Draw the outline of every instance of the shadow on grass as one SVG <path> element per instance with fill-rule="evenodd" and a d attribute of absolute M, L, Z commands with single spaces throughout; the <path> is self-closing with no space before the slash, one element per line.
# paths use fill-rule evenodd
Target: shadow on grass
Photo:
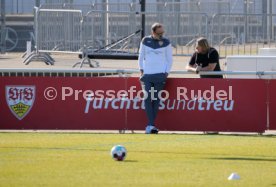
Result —
<path fill-rule="evenodd" d="M 126 162 L 135 163 L 139 161 L 135 160 L 127 160 L 127 157 L 126 160 L 123 161 Z"/>
<path fill-rule="evenodd" d="M 266 158 L 256 158 L 240 157 L 221 157 L 219 158 L 208 158 L 206 159 L 217 160 L 226 160 L 241 161 L 259 161 L 272 162 L 276 162 L 276 159 Z"/>

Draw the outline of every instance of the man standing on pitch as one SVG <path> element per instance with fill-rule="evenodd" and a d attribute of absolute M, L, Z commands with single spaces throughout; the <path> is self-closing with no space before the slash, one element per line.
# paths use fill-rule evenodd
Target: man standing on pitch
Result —
<path fill-rule="evenodd" d="M 144 100 L 146 115 L 147 113 L 148 123 L 146 127 L 146 134 L 157 134 L 158 130 L 155 125 L 155 121 L 159 107 L 160 99 L 157 94 L 164 88 L 167 78 L 172 66 L 172 47 L 169 40 L 163 37 L 164 31 L 163 25 L 159 23 L 154 23 L 151 28 L 151 35 L 143 38 L 140 45 L 139 52 L 139 56 L 138 61 L 141 74 L 140 81 L 141 81 L 142 89 L 146 92 Z"/>

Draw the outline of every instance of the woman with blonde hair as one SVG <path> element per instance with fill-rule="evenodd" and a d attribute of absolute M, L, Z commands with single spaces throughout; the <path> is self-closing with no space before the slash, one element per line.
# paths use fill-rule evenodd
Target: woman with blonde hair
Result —
<path fill-rule="evenodd" d="M 221 70 L 219 62 L 219 55 L 216 49 L 210 46 L 206 38 L 200 37 L 202 38 L 198 38 L 196 44 L 196 50 L 192 56 L 189 63 L 186 68 L 188 71 L 198 73 L 201 71 L 221 71 Z M 221 75 L 200 75 L 201 78 L 223 78 L 223 76 Z"/>

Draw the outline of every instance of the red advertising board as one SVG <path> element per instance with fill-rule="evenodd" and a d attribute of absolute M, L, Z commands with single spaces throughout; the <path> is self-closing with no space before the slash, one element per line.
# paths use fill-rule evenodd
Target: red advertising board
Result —
<path fill-rule="evenodd" d="M 157 126 L 162 130 L 185 131 L 214 131 L 247 132 L 262 132 L 265 130 L 266 120 L 266 105 L 265 101 L 266 97 L 266 88 L 263 80 L 243 80 L 231 79 L 227 80 L 219 79 L 193 79 L 173 78 L 175 79 L 168 79 L 166 88 L 170 93 L 170 97 L 167 101 L 163 102 L 164 109 L 158 113 Z M 137 129 L 141 127 L 141 123 L 145 125 L 147 122 L 144 111 L 128 110 L 128 128 L 133 129 Z M 227 92 L 227 98 L 222 98 L 226 100 L 221 101 L 216 98 L 212 101 L 207 101 L 191 98 L 192 93 L 197 93 L 197 95 L 201 92 L 203 97 L 205 91 L 207 98 L 211 96 L 210 93 L 214 89 L 214 95 L 218 94 L 224 97 L 223 91 Z M 179 92 L 186 90 L 187 92 L 187 100 L 183 102 L 183 97 L 177 99 L 177 87 Z M 138 85 L 139 84 L 135 78 L 130 78 L 127 85 Z"/>
<path fill-rule="evenodd" d="M 124 129 L 125 125 L 125 112 L 122 110 L 94 110 L 88 113 L 85 113 L 85 109 L 87 104 L 86 99 L 83 98 L 83 92 L 87 90 L 95 91 L 96 90 L 104 90 L 111 89 L 117 91 L 125 88 L 125 79 L 121 78 L 80 78 L 42 77 L 26 78 L 5 77 L 1 79 L 1 92 L 0 97 L 1 109 L 0 113 L 1 123 L 0 128 L 3 129 L 109 129 L 113 130 Z M 22 101 L 28 95 L 25 90 L 21 91 L 19 86 L 23 86 L 27 88 L 31 86 L 35 86 L 35 91 L 33 91 L 34 99 L 31 109 L 27 112 L 28 106 L 16 106 L 16 102 L 8 104 L 7 100 L 13 95 L 20 98 Z M 19 119 L 18 115 L 22 115 L 23 112 L 28 113 L 23 119 Z M 18 90 L 9 90 L 13 85 Z M 64 94 L 64 98 L 62 98 L 62 91 Z M 54 98 L 56 92 L 57 94 L 56 98 Z M 22 111 L 20 114 L 20 107 Z"/>
<path fill-rule="evenodd" d="M 138 78 L 120 78 L 116 77 L 110 78 L 58 77 L 2 77 L 0 84 L 0 119 L 1 117 L 0 129 L 61 129 L 83 130 L 87 129 L 96 130 L 120 130 L 124 129 L 135 130 L 144 130 L 147 123 L 146 115 L 143 109 L 143 102 L 136 97 L 140 92 L 141 87 Z M 218 79 L 193 79 L 171 78 L 167 81 L 166 88 L 167 92 L 162 95 L 163 97 L 168 96 L 166 100 L 162 101 L 160 105 L 160 111 L 156 123 L 160 130 L 179 131 L 219 131 L 242 132 L 263 132 L 266 128 L 266 85 L 264 80 L 240 80 L 234 79 L 230 80 Z"/>
<path fill-rule="evenodd" d="M 269 101 L 268 99 L 269 103 L 269 130 L 276 130 L 276 96 L 275 98 L 276 90 L 276 80 L 270 80 L 269 83 L 269 91 L 268 95 Z"/>

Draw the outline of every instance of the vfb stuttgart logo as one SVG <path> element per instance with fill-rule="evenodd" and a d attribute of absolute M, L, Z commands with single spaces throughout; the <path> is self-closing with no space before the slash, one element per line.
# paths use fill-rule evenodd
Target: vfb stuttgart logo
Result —
<path fill-rule="evenodd" d="M 30 111 L 33 105 L 35 98 L 35 86 L 6 86 L 6 100 L 10 110 L 19 120 L 22 120 Z"/>

